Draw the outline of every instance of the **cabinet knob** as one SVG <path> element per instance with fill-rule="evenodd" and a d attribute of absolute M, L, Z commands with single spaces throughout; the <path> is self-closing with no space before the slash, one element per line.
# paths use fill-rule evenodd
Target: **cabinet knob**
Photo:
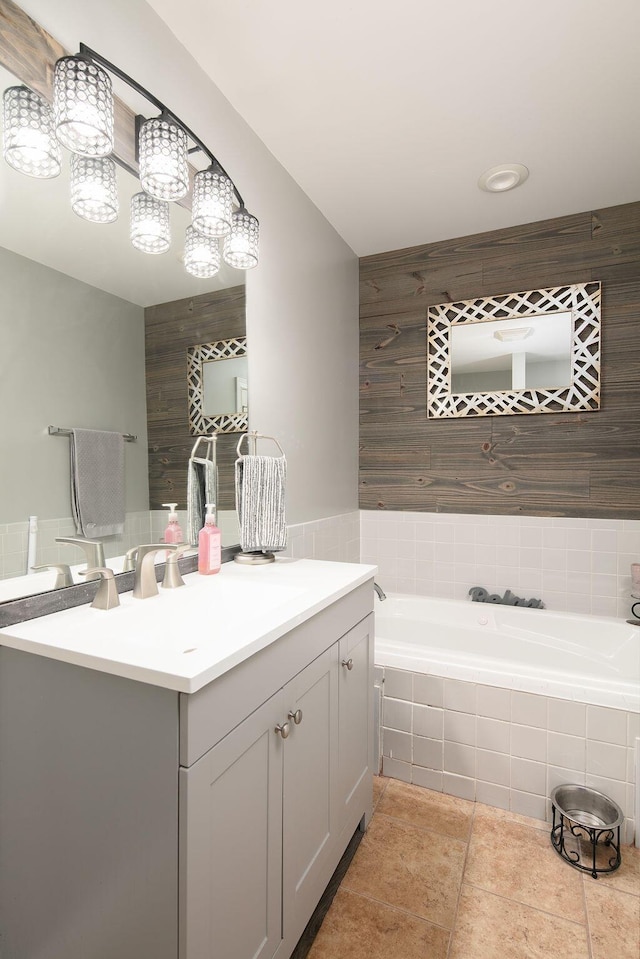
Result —
<path fill-rule="evenodd" d="M 286 723 L 276 725 L 275 730 L 276 733 L 279 733 L 282 738 L 285 739 L 289 736 L 290 729 L 290 725 L 287 721 Z"/>
<path fill-rule="evenodd" d="M 299 707 L 295 712 L 290 710 L 288 714 L 288 718 L 292 720 L 298 726 L 302 721 L 303 715 L 302 711 Z"/>
<path fill-rule="evenodd" d="M 341 665 L 347 669 L 350 672 L 353 668 L 353 660 L 354 659 L 350 658 L 347 660 L 342 660 L 342 661 Z"/>

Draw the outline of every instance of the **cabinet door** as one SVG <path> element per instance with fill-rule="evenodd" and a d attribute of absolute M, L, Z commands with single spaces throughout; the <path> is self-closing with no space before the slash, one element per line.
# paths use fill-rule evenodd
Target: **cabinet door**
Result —
<path fill-rule="evenodd" d="M 372 705 L 374 619 L 372 613 L 340 639 L 339 694 L 338 786 L 340 809 L 339 815 L 341 827 L 347 826 L 353 831 L 365 811 L 368 820 L 371 813 L 373 726 Z"/>
<path fill-rule="evenodd" d="M 284 775 L 283 818 L 284 823 L 283 878 L 283 910 L 285 937 L 292 949 L 312 913 L 335 867 L 331 840 L 335 837 L 336 802 L 335 789 L 338 705 L 337 698 L 337 643 L 307 667 L 283 688 L 285 713 L 301 711 L 300 724 L 291 719 L 291 733 L 284 745 Z"/>
<path fill-rule="evenodd" d="M 281 690 L 252 714 L 189 769 L 180 768 L 180 959 L 272 959 L 282 939 L 281 897 L 282 871 L 282 767 L 283 749 L 288 744 L 274 729 L 283 719 L 282 694 Z"/>

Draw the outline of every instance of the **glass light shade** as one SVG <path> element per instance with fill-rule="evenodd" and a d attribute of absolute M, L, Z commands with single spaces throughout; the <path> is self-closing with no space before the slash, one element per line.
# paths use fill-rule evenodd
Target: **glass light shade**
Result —
<path fill-rule="evenodd" d="M 231 231 L 234 193 L 232 182 L 219 165 L 212 165 L 211 167 L 197 173 L 194 178 L 192 209 L 192 224 L 195 229 L 206 236 L 217 237 L 226 235 Z"/>
<path fill-rule="evenodd" d="M 85 58 L 78 56 L 67 56 L 56 61 L 54 76 L 54 115 L 56 135 L 59 141 L 72 152 L 91 157 L 104 157 L 111 153 L 114 147 L 114 119 L 112 86 L 110 77 L 105 71 Z"/>
<path fill-rule="evenodd" d="M 249 269 L 255 267 L 258 262 L 259 228 L 259 220 L 242 207 L 232 215 L 232 230 L 224 239 L 223 256 L 224 260 L 229 266 L 239 269 Z"/>
<path fill-rule="evenodd" d="M 161 254 L 169 250 L 171 240 L 170 235 L 169 208 L 166 201 L 159 200 L 141 191 L 131 198 L 131 219 L 130 236 L 133 246 L 145 253 L 154 254 Z"/>
<path fill-rule="evenodd" d="M 72 153 L 71 158 L 71 203 L 73 211 L 79 216 L 92 222 L 103 223 L 113 222 L 118 217 L 118 201 L 115 162 L 107 157 L 86 157 Z"/>
<path fill-rule="evenodd" d="M 187 193 L 189 186 L 187 155 L 187 136 L 183 129 L 167 116 L 161 116 L 143 122 L 140 127 L 139 138 L 139 161 L 140 181 L 144 190 L 152 196 L 165 201 L 173 201 L 181 198 Z"/>
<path fill-rule="evenodd" d="M 40 95 L 21 85 L 7 88 L 3 96 L 3 120 L 4 136 L 3 151 L 5 160 L 17 171 L 37 178 L 51 178 L 59 175 L 61 167 L 61 151 L 54 133 L 53 114 L 49 105 Z"/>
<path fill-rule="evenodd" d="M 216 238 L 207 237 L 196 231 L 193 227 L 189 226 L 186 231 L 184 262 L 185 268 L 191 275 L 202 278 L 208 278 L 213 276 L 219 271 L 220 263 L 220 254 L 219 243 Z"/>

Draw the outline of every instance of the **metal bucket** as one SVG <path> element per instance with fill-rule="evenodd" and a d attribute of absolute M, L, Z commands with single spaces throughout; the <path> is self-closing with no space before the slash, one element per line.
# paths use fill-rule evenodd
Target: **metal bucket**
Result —
<path fill-rule="evenodd" d="M 577 784 L 566 784 L 556 787 L 551 794 L 553 821 L 551 840 L 554 849 L 573 867 L 590 873 L 595 879 L 600 874 L 612 872 L 621 865 L 620 840 L 620 828 L 624 820 L 623 812 L 613 800 L 597 790 Z"/>

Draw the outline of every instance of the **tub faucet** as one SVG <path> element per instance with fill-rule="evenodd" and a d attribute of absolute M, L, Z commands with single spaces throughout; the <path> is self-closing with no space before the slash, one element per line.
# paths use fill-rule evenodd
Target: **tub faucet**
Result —
<path fill-rule="evenodd" d="M 380 586 L 374 581 L 373 587 L 378 596 L 379 600 L 382 601 L 386 600 L 386 595 Z"/>
<path fill-rule="evenodd" d="M 101 540 L 93 540 L 81 537 L 56 537 L 55 542 L 70 544 L 80 546 L 84 551 L 87 568 L 105 568 L 104 546 Z M 100 578 L 100 574 L 93 573 L 87 576 L 87 580 L 92 580 Z"/>

